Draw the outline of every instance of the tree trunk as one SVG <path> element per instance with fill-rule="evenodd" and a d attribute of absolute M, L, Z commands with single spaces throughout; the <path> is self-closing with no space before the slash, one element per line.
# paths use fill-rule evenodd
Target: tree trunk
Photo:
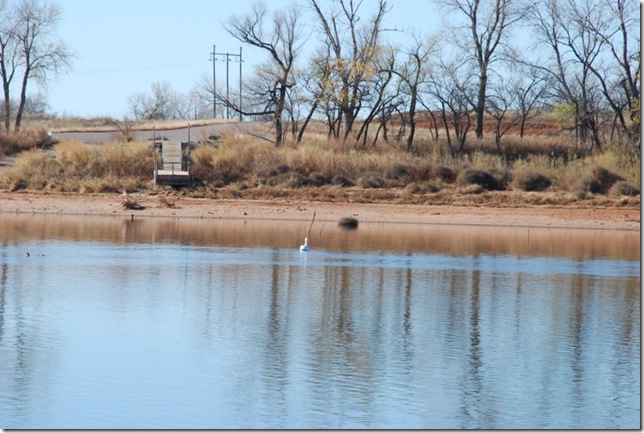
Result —
<path fill-rule="evenodd" d="M 296 143 L 301 143 L 305 129 L 306 129 L 314 113 L 318 106 L 318 102 L 315 102 L 312 106 L 298 133 L 296 140 Z"/>
<path fill-rule="evenodd" d="M 409 134 L 407 138 L 406 148 L 407 152 L 411 152 L 413 149 L 413 144 L 415 136 L 416 127 L 415 116 L 416 112 L 417 96 L 417 88 L 414 86 L 411 90 L 411 98 L 409 112 L 409 120 L 410 130 Z"/>
<path fill-rule="evenodd" d="M 477 99 L 477 103 L 475 108 L 476 120 L 476 126 L 475 133 L 477 138 L 480 139 L 483 137 L 483 128 L 485 109 L 486 95 L 487 79 L 488 81 L 487 73 L 482 71 L 481 76 L 479 80 L 479 85 Z"/>
<path fill-rule="evenodd" d="M 20 130 L 21 123 L 26 101 L 26 95 L 28 79 L 31 71 L 28 67 L 24 73 L 21 89 L 20 100 L 18 109 L 16 115 L 14 130 L 17 132 Z"/>
<path fill-rule="evenodd" d="M 10 131 L 11 108 L 10 95 L 9 83 L 5 82 L 3 85 L 4 95 L 5 101 L 4 105 L 5 109 L 4 118 L 4 123 L 5 131 L 8 132 Z"/>

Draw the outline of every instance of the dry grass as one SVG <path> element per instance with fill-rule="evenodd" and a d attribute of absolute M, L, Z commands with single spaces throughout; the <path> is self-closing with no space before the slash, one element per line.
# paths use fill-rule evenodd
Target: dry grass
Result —
<path fill-rule="evenodd" d="M 49 151 L 36 149 L 25 152 L 17 160 L 14 169 L 0 176 L 0 187 L 9 190 L 39 190 L 63 192 L 78 192 L 82 193 L 132 191 L 149 186 L 153 163 L 149 145 L 145 143 L 110 143 L 103 145 L 93 145 L 67 140 L 56 145 Z"/>
<path fill-rule="evenodd" d="M 640 169 L 639 159 L 618 146 L 608 146 L 598 155 L 582 155 L 565 138 L 547 137 L 511 138 L 505 146 L 512 151 L 500 156 L 491 138 L 470 144 L 470 149 L 459 157 L 452 156 L 444 142 L 421 137 L 412 153 L 405 152 L 402 143 L 377 143 L 374 148 L 362 149 L 340 141 L 328 140 L 324 134 L 314 135 L 299 145 L 287 144 L 278 148 L 268 142 L 247 135 L 243 136 L 225 132 L 216 146 L 201 144 L 190 153 L 196 186 L 186 191 L 189 196 L 234 199 L 281 199 L 355 202 L 377 202 L 506 206 L 639 206 Z M 34 149 L 22 153 L 13 170 L 0 175 L 0 188 L 12 190 L 37 190 L 68 192 L 159 191 L 153 182 L 152 157 L 148 143 L 109 143 L 97 146 L 67 140 L 48 150 Z M 160 200 L 160 206 L 172 207 L 174 202 Z"/>
<path fill-rule="evenodd" d="M 51 138 L 44 129 L 29 129 L 17 132 L 4 132 L 0 133 L 0 157 L 11 155 L 33 149 L 40 148 L 45 148 L 53 144 Z"/>

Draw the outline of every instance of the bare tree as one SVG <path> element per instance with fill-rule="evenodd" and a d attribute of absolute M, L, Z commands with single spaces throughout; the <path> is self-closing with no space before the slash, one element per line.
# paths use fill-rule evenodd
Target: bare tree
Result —
<path fill-rule="evenodd" d="M 593 63 L 587 65 L 597 79 L 607 102 L 615 114 L 615 118 L 630 141 L 639 143 L 639 128 L 630 127 L 636 114 L 633 106 L 639 98 L 639 81 L 637 77 L 640 69 L 639 30 L 639 11 L 635 2 L 624 0 L 602 0 L 597 2 L 597 8 L 603 12 L 596 16 L 597 20 L 585 19 L 581 23 L 590 34 L 595 34 L 603 43 L 603 48 L 611 55 L 603 56 L 597 65 Z"/>
<path fill-rule="evenodd" d="M 539 70 L 520 64 L 510 87 L 510 91 L 516 102 L 519 119 L 519 134 L 522 139 L 524 137 L 526 122 L 541 114 L 543 108 L 547 106 L 546 98 L 548 89 L 551 87 L 551 80 Z"/>
<path fill-rule="evenodd" d="M 265 51 L 269 55 L 269 60 L 258 68 L 256 74 L 262 78 L 254 81 L 265 87 L 259 89 L 264 96 L 266 103 L 264 110 L 252 112 L 245 111 L 241 113 L 248 116 L 264 116 L 268 114 L 272 115 L 274 128 L 276 146 L 282 145 L 284 138 L 283 118 L 285 114 L 288 92 L 295 85 L 293 72 L 295 64 L 303 38 L 301 32 L 300 21 L 301 13 L 300 8 L 294 5 L 285 10 L 275 11 L 269 24 L 270 30 L 264 30 L 267 23 L 267 9 L 264 3 L 256 3 L 252 8 L 251 12 L 242 17 L 236 16 L 231 17 L 225 26 L 227 32 L 240 41 Z M 238 112 L 242 110 L 235 105 L 233 101 L 224 101 L 226 105 Z"/>
<path fill-rule="evenodd" d="M 575 109 L 575 129 L 579 140 L 584 143 L 590 139 L 592 147 L 601 148 L 598 124 L 598 116 L 600 112 L 600 86 L 593 71 L 601 56 L 605 42 L 600 36 L 587 25 L 589 22 L 602 23 L 603 9 L 598 6 L 597 2 L 589 1 L 578 3 L 573 0 L 548 0 L 539 3 L 530 16 L 530 20 L 538 35 L 538 42 L 547 47 L 551 52 L 550 61 L 540 62 L 536 67 L 548 72 L 552 78 L 555 88 L 555 97 L 561 101 L 573 105 Z"/>
<path fill-rule="evenodd" d="M 419 92 L 421 87 L 428 79 L 428 66 L 430 65 L 429 58 L 436 50 L 436 39 L 423 39 L 416 35 L 412 44 L 405 54 L 408 56 L 407 60 L 401 65 L 395 73 L 399 77 L 409 96 L 409 103 L 407 113 L 407 119 L 409 126 L 409 132 L 406 142 L 406 151 L 411 152 L 413 148 L 413 144 L 416 130 L 416 120 Z"/>
<path fill-rule="evenodd" d="M 156 82 L 151 85 L 151 94 L 147 94 L 142 92 L 130 96 L 128 99 L 132 113 L 135 119 L 156 120 L 165 120 L 179 117 L 175 111 L 177 95 L 172 89 L 169 82 L 164 81 L 162 82 Z"/>
<path fill-rule="evenodd" d="M 334 123 L 339 127 L 331 129 L 337 138 L 340 134 L 340 128 L 344 129 L 342 133 L 343 139 L 347 139 L 352 131 L 354 123 L 362 106 L 362 99 L 366 91 L 365 83 L 375 72 L 372 61 L 378 56 L 379 43 L 382 21 L 389 8 L 385 0 L 378 0 L 376 11 L 363 27 L 358 24 L 362 20 L 358 13 L 363 1 L 345 0 L 334 0 L 330 12 L 324 13 L 317 0 L 309 0 L 319 21 L 327 46 L 328 57 L 319 60 L 326 62 L 324 68 L 331 72 L 327 75 L 332 82 L 328 88 L 334 92 L 334 101 L 337 105 L 337 112 L 338 116 Z"/>
<path fill-rule="evenodd" d="M 501 139 L 509 131 L 518 127 L 520 137 L 524 136 L 525 125 L 527 121 L 540 113 L 539 107 L 544 103 L 545 95 L 548 86 L 548 82 L 543 73 L 528 66 L 524 63 L 520 62 L 507 70 L 504 75 L 497 78 L 490 86 L 486 111 L 494 121 L 495 141 L 499 154 L 503 153 L 501 147 Z"/>
<path fill-rule="evenodd" d="M 11 103 L 11 84 L 18 67 L 19 56 L 18 51 L 19 44 L 17 43 L 14 14 L 12 11 L 7 10 L 6 1 L 2 0 L 0 3 L 0 75 L 2 78 L 4 101 L 4 127 L 6 131 L 10 131 L 12 101 Z"/>
<path fill-rule="evenodd" d="M 27 87 L 33 78 L 45 84 L 50 75 L 55 75 L 67 68 L 72 57 L 72 53 L 61 40 L 57 38 L 55 31 L 60 18 L 60 11 L 57 6 L 48 4 L 39 0 L 24 0 L 8 8 L 4 2 L 0 3 L 0 75 L 2 79 L 4 99 L 4 125 L 6 130 L 10 130 L 10 120 L 12 115 L 11 92 L 13 79 L 21 75 L 20 88 L 20 96 L 14 124 L 14 130 L 19 131 L 27 100 Z"/>
<path fill-rule="evenodd" d="M 474 91 L 473 84 L 470 80 L 472 74 L 462 62 L 441 60 L 431 72 L 427 87 L 427 92 L 432 98 L 444 126 L 448 145 L 453 156 L 457 157 L 461 155 L 466 145 L 468 133 L 472 125 L 472 115 L 474 108 L 471 102 Z M 430 110 L 433 107 L 425 105 Z"/>
<path fill-rule="evenodd" d="M 522 6 L 519 0 L 495 0 L 491 1 L 479 0 L 435 0 L 440 4 L 442 4 L 464 16 L 466 21 L 464 25 L 470 34 L 469 41 L 459 47 L 466 53 L 471 53 L 477 67 L 478 82 L 475 107 L 476 121 L 475 131 L 477 138 L 481 138 L 483 134 L 483 126 L 489 73 L 491 65 L 499 59 L 497 49 L 502 45 L 512 26 L 524 17 L 527 9 Z M 456 42 L 461 42 L 457 37 Z"/>
<path fill-rule="evenodd" d="M 308 115 L 312 115 L 314 110 L 319 108 L 326 119 L 328 130 L 328 136 L 339 137 L 339 127 L 341 118 L 339 108 L 338 99 L 337 81 L 334 79 L 335 71 L 331 61 L 330 47 L 328 45 L 318 49 L 317 53 L 311 59 L 308 77 L 305 81 L 305 86 L 313 96 L 313 101 L 312 108 Z"/>
<path fill-rule="evenodd" d="M 388 92 L 389 86 L 394 74 L 395 66 L 395 55 L 394 50 L 390 48 L 384 52 L 378 59 L 375 67 L 377 71 L 371 78 L 368 88 L 371 91 L 363 97 L 363 103 L 368 112 L 361 125 L 356 136 L 357 143 L 362 142 L 362 147 L 365 148 L 370 125 L 383 109 L 383 105 L 388 105 L 392 97 L 391 92 Z"/>

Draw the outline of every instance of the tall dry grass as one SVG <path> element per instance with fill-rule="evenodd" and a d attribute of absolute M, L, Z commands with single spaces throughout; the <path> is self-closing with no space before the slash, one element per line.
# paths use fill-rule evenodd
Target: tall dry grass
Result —
<path fill-rule="evenodd" d="M 359 148 L 350 143 L 328 139 L 324 134 L 313 135 L 300 144 L 288 143 L 280 147 L 251 136 L 225 133 L 216 145 L 202 144 L 192 150 L 191 155 L 195 186 L 186 192 L 191 195 L 218 198 L 281 198 L 355 202 L 386 201 L 401 203 L 429 203 L 519 205 L 538 205 L 565 204 L 639 206 L 640 171 L 639 158 L 615 145 L 607 145 L 602 152 L 590 155 L 580 151 L 565 137 L 528 137 L 524 140 L 514 137 L 505 145 L 513 150 L 499 155 L 492 138 L 471 144 L 462 155 L 453 155 L 444 141 L 421 136 L 411 153 L 405 151 L 403 143 L 379 142 L 366 148 Z M 0 176 L 0 188 L 83 192 L 154 191 L 151 150 L 148 143 L 114 143 L 91 145 L 68 141 L 57 144 L 50 151 L 34 150 L 23 153 L 13 170 Z"/>
<path fill-rule="evenodd" d="M 44 148 L 50 146 L 52 142 L 51 138 L 45 129 L 28 129 L 17 132 L 0 132 L 0 157 L 14 154 L 37 148 Z"/>
<path fill-rule="evenodd" d="M 94 145 L 71 141 L 65 141 L 55 145 L 51 151 L 36 149 L 25 152 L 17 159 L 14 169 L 0 176 L 0 187 L 11 190 L 40 190 L 64 192 L 118 192 L 122 190 L 131 191 L 140 189 L 148 186 L 153 175 L 152 169 L 153 163 L 150 147 L 145 143 L 110 143 L 103 145 Z"/>

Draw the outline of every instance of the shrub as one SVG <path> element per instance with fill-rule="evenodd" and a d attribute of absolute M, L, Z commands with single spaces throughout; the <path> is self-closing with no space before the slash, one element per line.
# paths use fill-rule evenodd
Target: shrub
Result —
<path fill-rule="evenodd" d="M 523 191 L 542 191 L 548 188 L 552 185 L 552 180 L 547 176 L 541 173 L 531 170 L 529 171 L 521 172 L 516 176 L 515 183 L 517 187 Z"/>
<path fill-rule="evenodd" d="M 593 178 L 597 181 L 600 186 L 600 191 L 598 192 L 604 193 L 608 192 L 615 183 L 619 181 L 626 181 L 623 177 L 602 167 L 597 167 L 593 169 L 592 174 Z"/>
<path fill-rule="evenodd" d="M 327 184 L 328 180 L 325 176 L 318 172 L 314 172 L 305 178 L 306 185 L 310 186 L 314 186 L 318 187 Z"/>
<path fill-rule="evenodd" d="M 346 177 L 342 175 L 334 175 L 332 179 L 331 180 L 331 184 L 341 186 L 349 187 L 354 186 L 354 182 Z"/>
<path fill-rule="evenodd" d="M 462 191 L 463 194 L 480 194 L 484 192 L 485 190 L 480 185 L 476 184 L 470 184 L 465 187 Z"/>
<path fill-rule="evenodd" d="M 496 182 L 496 190 L 503 190 L 507 189 L 507 186 L 513 179 L 512 173 L 510 171 L 500 168 L 490 168 L 490 173 L 494 178 Z"/>
<path fill-rule="evenodd" d="M 384 184 L 383 180 L 378 173 L 373 172 L 365 173 L 365 174 L 359 178 L 357 183 L 359 187 L 364 189 L 379 188 L 383 188 Z"/>
<path fill-rule="evenodd" d="M 448 183 L 453 183 L 457 180 L 457 175 L 455 171 L 449 167 L 443 166 L 439 166 L 435 168 L 435 176 L 439 178 L 442 181 Z"/>
<path fill-rule="evenodd" d="M 317 172 L 315 172 L 307 176 L 300 173 L 294 173 L 290 180 L 288 184 L 290 188 L 299 188 L 307 186 L 311 186 L 318 187 L 325 185 L 327 183 L 327 179 L 324 176 Z"/>
<path fill-rule="evenodd" d="M 280 174 L 287 173 L 290 169 L 289 165 L 285 163 L 278 163 L 270 167 L 269 176 L 275 176 Z"/>
<path fill-rule="evenodd" d="M 385 178 L 392 180 L 402 180 L 407 177 L 412 170 L 410 166 L 402 164 L 397 164 L 385 170 Z"/>
<path fill-rule="evenodd" d="M 286 181 L 291 178 L 288 174 L 290 170 L 289 165 L 284 163 L 269 163 L 264 167 L 260 166 L 257 170 L 256 174 L 258 179 L 260 183 L 272 186 L 275 186 L 282 183 L 286 183 Z"/>
<path fill-rule="evenodd" d="M 193 177 L 198 181 L 207 182 L 214 180 L 215 176 L 214 169 L 214 161 L 218 149 L 208 146 L 199 146 L 192 152 L 191 152 L 192 168 Z"/>
<path fill-rule="evenodd" d="M 288 188 L 292 188 L 297 189 L 302 187 L 306 184 L 305 180 L 306 176 L 300 173 L 296 172 L 294 172 L 289 178 L 289 180 L 287 184 Z M 275 186 L 277 185 L 276 183 Z"/>
<path fill-rule="evenodd" d="M 30 129 L 17 132 L 4 132 L 0 133 L 0 156 L 9 155 L 32 149 L 49 147 L 55 143 L 51 136 L 43 129 Z"/>
<path fill-rule="evenodd" d="M 412 183 L 407 186 L 406 191 L 412 194 L 420 194 L 435 193 L 441 191 L 441 186 L 439 181 L 425 181 L 427 182 L 416 183 Z"/>
<path fill-rule="evenodd" d="M 474 184 L 479 186 L 485 190 L 500 190 L 504 188 L 500 185 L 497 179 L 490 173 L 486 171 L 472 168 L 462 170 L 458 177 L 458 182 L 463 185 L 469 185 Z"/>
<path fill-rule="evenodd" d="M 152 157 L 147 143 L 116 144 L 110 143 L 100 146 L 70 141 L 59 143 L 53 150 L 46 153 L 40 150 L 25 151 L 16 162 L 15 169 L 4 177 L 3 181 L 7 187 L 13 190 L 19 189 L 46 190 L 66 192 L 116 192 L 122 190 L 131 191 L 145 186 L 152 178 Z"/>
<path fill-rule="evenodd" d="M 635 196 L 640 194 L 640 189 L 633 185 L 625 181 L 617 181 L 613 186 L 610 191 L 612 195 L 619 196 Z"/>
<path fill-rule="evenodd" d="M 597 194 L 602 192 L 602 185 L 594 177 L 590 175 L 586 175 L 581 178 L 577 183 L 575 190 L 579 192 L 586 193 L 590 193 Z"/>

